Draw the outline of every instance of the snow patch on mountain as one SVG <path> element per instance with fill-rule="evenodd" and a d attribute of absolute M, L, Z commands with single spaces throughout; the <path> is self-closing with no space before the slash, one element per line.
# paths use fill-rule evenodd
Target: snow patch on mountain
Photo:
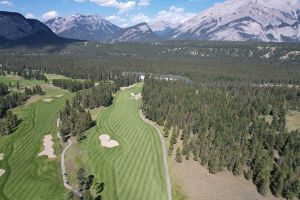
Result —
<path fill-rule="evenodd" d="M 141 23 L 134 26 L 123 29 L 117 32 L 110 38 L 109 37 L 109 41 L 114 42 L 146 42 L 158 40 L 158 38 L 152 30 L 147 23 Z"/>
<path fill-rule="evenodd" d="M 172 39 L 187 39 L 222 40 L 245 41 L 250 40 L 280 42 L 287 41 L 299 41 L 300 39 L 299 26 L 300 22 L 300 3 L 296 0 L 228 0 L 223 3 L 219 3 L 186 21 L 175 30 Z"/>
<path fill-rule="evenodd" d="M 64 18 L 60 17 L 46 21 L 46 25 L 54 31 L 58 35 L 70 38 L 85 40 L 103 40 L 115 32 L 120 30 L 121 28 L 117 26 L 106 20 L 100 16 L 96 15 L 87 15 L 77 14 Z"/>

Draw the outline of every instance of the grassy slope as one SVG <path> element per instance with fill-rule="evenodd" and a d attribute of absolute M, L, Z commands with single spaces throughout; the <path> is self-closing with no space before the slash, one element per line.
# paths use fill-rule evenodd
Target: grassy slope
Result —
<path fill-rule="evenodd" d="M 116 96 L 113 105 L 102 112 L 97 121 L 97 126 L 87 132 L 87 139 L 71 148 L 75 148 L 80 149 L 80 156 L 82 160 L 77 160 L 77 164 L 85 165 L 93 175 L 94 174 L 99 181 L 99 179 L 105 183 L 105 188 L 102 194 L 104 199 L 137 200 L 162 200 L 167 199 L 164 171 L 163 172 L 162 152 L 158 136 L 153 127 L 147 125 L 139 118 L 139 109 L 141 105 L 141 101 L 135 101 L 130 99 L 130 93 L 135 92 L 141 92 L 141 83 L 139 86 L 128 90 L 119 92 Z M 108 134 L 114 139 L 120 142 L 120 146 L 113 149 L 106 149 L 100 146 L 98 136 L 104 133 Z M 72 150 L 69 153 L 74 154 Z"/>
<path fill-rule="evenodd" d="M 12 86 L 15 87 L 17 86 L 17 82 L 19 82 L 20 87 L 22 88 L 26 86 L 32 86 L 42 84 L 46 82 L 42 80 L 29 80 L 23 79 L 23 78 L 16 75 L 15 76 L 13 75 L 8 75 L 4 76 L 0 75 L 0 82 L 7 84 L 11 83 Z"/>
<path fill-rule="evenodd" d="M 57 131 L 56 126 L 56 120 L 59 115 L 59 111 L 64 105 L 66 98 L 70 98 L 71 94 L 59 89 L 55 92 L 53 89 L 45 92 L 50 95 L 55 95 L 65 93 L 64 97 L 58 98 L 53 97 L 54 101 L 50 103 L 46 103 L 41 101 L 14 109 L 14 111 L 23 121 L 15 133 L 9 136 L 1 137 L 0 140 L 0 152 L 5 154 L 4 160 L 0 161 L 0 167 L 6 170 L 5 174 L 0 177 L 0 200 L 11 199 L 26 199 L 30 200 L 45 199 L 62 199 L 66 191 L 63 186 L 60 168 L 60 154 L 61 150 L 56 135 Z M 37 155 L 42 149 L 43 137 L 48 134 L 52 134 L 54 137 L 54 143 L 55 153 L 58 157 L 54 160 L 49 160 L 45 157 L 38 157 Z"/>

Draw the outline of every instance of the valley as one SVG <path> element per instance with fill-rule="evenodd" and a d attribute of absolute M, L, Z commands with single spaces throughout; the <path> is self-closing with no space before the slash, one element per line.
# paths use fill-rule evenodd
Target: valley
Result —
<path fill-rule="evenodd" d="M 160 1 L 156 0 L 60 0 L 42 1 L 0 0 L 0 200 L 285 200 L 300 200 L 300 9 L 300 0 L 213 0 L 209 1 L 189 0 Z"/>

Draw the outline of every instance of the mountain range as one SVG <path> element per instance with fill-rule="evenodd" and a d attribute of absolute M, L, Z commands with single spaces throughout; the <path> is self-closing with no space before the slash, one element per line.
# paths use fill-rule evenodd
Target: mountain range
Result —
<path fill-rule="evenodd" d="M 78 14 L 63 18 L 63 17 L 54 18 L 45 22 L 48 27 L 36 20 L 26 19 L 21 15 L 16 13 L 0 12 L 0 36 L 1 40 L 19 40 L 20 38 L 35 37 L 39 35 L 46 35 L 50 38 L 57 39 L 61 37 L 82 40 L 92 40 L 106 42 L 147 42 L 171 40 L 203 40 L 226 41 L 252 41 L 275 42 L 300 42 L 300 4 L 298 0 L 227 0 L 223 3 L 219 3 L 208 9 L 195 15 L 183 23 L 176 26 L 169 22 L 163 21 L 158 21 L 151 24 L 142 23 L 126 28 L 122 28 L 97 15 L 84 15 Z"/>
<path fill-rule="evenodd" d="M 85 15 L 77 14 L 64 18 L 60 17 L 49 20 L 44 23 L 49 27 L 59 36 L 69 38 L 83 40 L 95 40 L 102 41 L 116 32 L 121 30 L 121 28 L 115 25 L 101 17 L 96 15 Z"/>
<path fill-rule="evenodd" d="M 75 40 L 69 39 L 61 38 L 51 31 L 51 29 L 41 22 L 37 20 L 33 19 L 26 19 L 23 15 L 14 12 L 10 12 L 0 11 L 0 45 L 13 44 L 26 44 L 33 45 L 38 44 L 36 45 L 44 44 L 65 43 L 72 42 Z"/>

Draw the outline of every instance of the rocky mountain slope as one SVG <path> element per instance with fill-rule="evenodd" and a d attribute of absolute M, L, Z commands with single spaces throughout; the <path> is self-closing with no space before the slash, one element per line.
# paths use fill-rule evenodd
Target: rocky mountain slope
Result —
<path fill-rule="evenodd" d="M 254 41 L 277 42 L 295 42 L 300 41 L 300 5 L 298 0 L 227 0 L 223 3 L 220 3 L 204 11 L 188 20 L 175 29 L 172 39 L 197 40 L 212 40 L 235 41 Z"/>
<path fill-rule="evenodd" d="M 85 15 L 77 14 L 65 18 L 61 17 L 56 18 L 46 21 L 45 24 L 54 32 L 58 35 L 63 37 L 84 40 L 89 40 L 102 41 L 113 34 L 122 29 L 115 25 L 99 16 L 95 15 Z"/>
<path fill-rule="evenodd" d="M 39 21 L 34 19 L 27 19 L 22 15 L 18 13 L 10 12 L 0 11 L 0 44 L 24 43 L 33 44 L 38 43 L 36 44 L 48 43 L 61 42 L 68 41 L 57 36 L 45 25 Z"/>
<path fill-rule="evenodd" d="M 176 27 L 177 26 L 171 23 L 169 23 L 165 21 L 157 21 L 153 23 L 151 26 L 152 29 L 155 34 L 161 37 L 166 38 L 170 37 L 171 33 L 173 32 Z"/>
<path fill-rule="evenodd" d="M 152 31 L 152 30 L 147 23 L 141 23 L 134 26 L 123 29 L 117 32 L 110 37 L 107 41 L 114 42 L 146 42 L 157 41 L 161 39 Z"/>

